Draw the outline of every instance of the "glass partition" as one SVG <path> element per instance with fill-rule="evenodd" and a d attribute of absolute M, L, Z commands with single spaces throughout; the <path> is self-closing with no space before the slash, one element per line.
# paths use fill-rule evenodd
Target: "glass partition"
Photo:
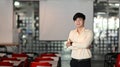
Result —
<path fill-rule="evenodd" d="M 94 5 L 94 34 L 95 32 L 94 41 L 94 46 L 93 50 L 94 48 L 93 53 L 95 54 L 99 54 L 101 55 L 112 52 L 117 52 L 118 50 L 118 45 L 119 41 L 118 37 L 120 36 L 118 36 L 119 32 L 118 29 L 119 31 L 119 4 L 120 6 L 119 1 L 115 0 L 111 0 L 103 1 L 95 0 Z"/>
<path fill-rule="evenodd" d="M 19 32 L 18 36 L 19 38 L 19 45 L 20 43 L 19 49 L 20 47 L 19 52 L 24 51 L 30 51 L 28 50 L 32 48 L 31 44 L 32 46 L 34 41 L 35 42 L 38 36 L 38 38 L 39 38 L 38 34 L 39 36 L 39 1 L 31 0 L 14 0 L 14 12 L 15 16 L 14 20 L 15 18 L 15 23 L 14 23 Z"/>

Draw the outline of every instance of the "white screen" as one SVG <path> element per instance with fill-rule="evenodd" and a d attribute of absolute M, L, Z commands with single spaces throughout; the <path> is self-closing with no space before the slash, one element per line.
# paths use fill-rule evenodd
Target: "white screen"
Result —
<path fill-rule="evenodd" d="M 39 8 L 40 13 L 39 14 L 40 18 L 39 25 L 40 23 L 39 31 L 40 29 L 39 35 L 40 33 L 40 40 L 67 40 L 69 32 L 71 32 L 69 31 L 75 28 L 75 26 L 74 28 L 73 15 L 77 12 L 81 12 L 85 14 L 86 16 L 85 27 L 91 29 L 92 29 L 93 25 L 93 1 L 81 0 L 82 1 L 78 0 L 40 0 L 40 10 Z"/>

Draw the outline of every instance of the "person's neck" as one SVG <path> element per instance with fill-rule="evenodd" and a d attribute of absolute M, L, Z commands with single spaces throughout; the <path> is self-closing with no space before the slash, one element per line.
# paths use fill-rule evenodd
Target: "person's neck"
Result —
<path fill-rule="evenodd" d="M 77 31 L 80 35 L 81 32 L 84 27 L 79 27 L 78 29 L 77 27 Z"/>

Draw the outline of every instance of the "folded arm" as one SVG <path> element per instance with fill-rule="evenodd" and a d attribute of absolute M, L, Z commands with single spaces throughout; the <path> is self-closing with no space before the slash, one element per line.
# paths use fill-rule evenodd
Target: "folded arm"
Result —
<path fill-rule="evenodd" d="M 82 48 L 80 49 L 85 49 L 90 47 L 91 43 L 93 40 L 93 32 L 90 32 L 86 35 L 86 39 L 85 37 L 84 41 L 80 42 L 74 42 L 73 41 L 72 46 L 71 46 L 67 48 L 73 49 L 77 49 Z"/>

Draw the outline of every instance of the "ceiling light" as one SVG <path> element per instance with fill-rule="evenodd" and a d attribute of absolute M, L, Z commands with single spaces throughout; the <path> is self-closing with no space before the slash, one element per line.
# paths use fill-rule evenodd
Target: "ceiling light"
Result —
<path fill-rule="evenodd" d="M 18 7 L 20 6 L 20 2 L 16 1 L 15 0 L 14 4 L 17 8 Z"/>
<path fill-rule="evenodd" d="M 115 6 L 118 7 L 119 7 L 120 4 L 117 4 L 116 2 Z"/>

